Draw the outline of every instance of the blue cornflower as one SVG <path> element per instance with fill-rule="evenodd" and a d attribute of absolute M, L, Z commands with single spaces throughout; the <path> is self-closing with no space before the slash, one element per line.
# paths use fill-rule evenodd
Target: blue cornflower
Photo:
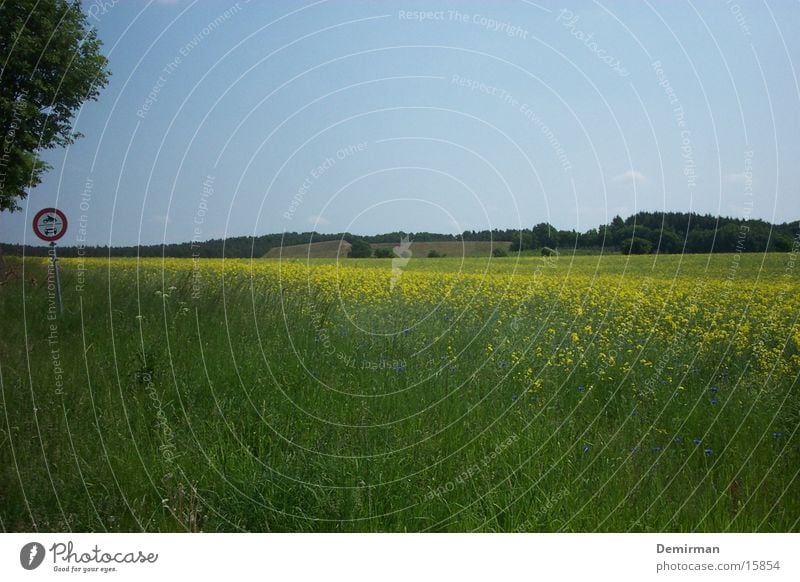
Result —
<path fill-rule="evenodd" d="M 709 391 L 713 393 L 716 393 L 718 390 L 719 389 L 715 386 L 711 386 L 710 388 L 709 386 Z"/>
<path fill-rule="evenodd" d="M 578 391 L 581 392 L 585 392 L 585 388 L 584 385 L 579 385 L 577 388 Z"/>
<path fill-rule="evenodd" d="M 704 451 L 705 455 L 708 456 L 712 456 L 714 453 L 713 449 L 709 448 L 705 448 Z"/>
<path fill-rule="evenodd" d="M 777 431 L 773 432 L 773 437 L 776 439 L 780 438 L 783 436 L 781 432 Z"/>
<path fill-rule="evenodd" d="M 693 440 L 693 443 L 696 445 L 700 445 L 702 441 L 699 437 L 695 437 Z"/>
<path fill-rule="evenodd" d="M 630 453 L 636 453 L 638 451 L 638 447 L 636 446 L 632 447 L 631 447 L 628 449 Z"/>
<path fill-rule="evenodd" d="M 506 368 L 508 364 L 506 361 L 501 361 L 499 364 L 500 367 L 502 368 Z"/>
<path fill-rule="evenodd" d="M 675 444 L 681 444 L 683 441 L 682 437 L 680 436 L 675 436 L 673 440 Z"/>
<path fill-rule="evenodd" d="M 591 445 L 587 443 L 588 444 L 584 444 L 582 448 L 583 452 L 583 453 L 587 453 L 591 451 L 592 446 Z"/>
<path fill-rule="evenodd" d="M 655 453 L 659 453 L 662 451 L 662 447 L 658 446 L 656 446 L 652 448 L 652 451 Z"/>
<path fill-rule="evenodd" d="M 718 399 L 716 398 L 710 398 L 709 401 L 711 405 L 716 405 L 718 403 Z"/>
<path fill-rule="evenodd" d="M 515 393 L 514 396 L 513 394 L 511 398 L 513 402 L 517 400 L 517 396 Z"/>

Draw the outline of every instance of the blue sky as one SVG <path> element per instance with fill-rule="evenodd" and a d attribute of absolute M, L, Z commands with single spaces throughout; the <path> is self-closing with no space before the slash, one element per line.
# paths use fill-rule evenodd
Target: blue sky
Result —
<path fill-rule="evenodd" d="M 800 17 L 797 2 L 529 2 L 521 0 L 487 2 L 323 1 L 318 2 L 100 1 L 83 3 L 103 42 L 113 76 L 97 102 L 85 104 L 74 124 L 86 136 L 69 148 L 45 152 L 52 169 L 28 197 L 21 212 L 0 214 L 0 241 L 36 243 L 29 225 L 38 208 L 55 205 L 66 212 L 72 224 L 61 244 L 76 244 L 80 221 L 88 244 L 146 244 L 289 231 L 376 233 L 396 230 L 452 232 L 475 229 L 529 227 L 541 221 L 582 231 L 639 210 L 691 211 L 780 222 L 798 220 L 800 93 L 796 69 L 800 48 L 795 29 Z"/>

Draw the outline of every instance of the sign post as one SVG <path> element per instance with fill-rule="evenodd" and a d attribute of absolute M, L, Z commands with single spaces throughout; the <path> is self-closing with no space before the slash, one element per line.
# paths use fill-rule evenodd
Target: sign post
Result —
<path fill-rule="evenodd" d="M 63 313 L 63 304 L 60 283 L 60 278 L 57 261 L 58 261 L 56 250 L 56 241 L 63 237 L 67 230 L 68 222 L 65 214 L 59 209 L 50 207 L 40 210 L 35 216 L 33 220 L 33 230 L 37 237 L 45 241 L 50 243 L 51 251 L 51 261 L 54 272 L 56 292 L 59 304 L 60 313 Z"/>

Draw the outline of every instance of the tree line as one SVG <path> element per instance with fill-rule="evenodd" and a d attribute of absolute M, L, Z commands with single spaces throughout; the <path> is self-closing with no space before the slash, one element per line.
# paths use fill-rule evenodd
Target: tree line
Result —
<path fill-rule="evenodd" d="M 640 212 L 625 219 L 615 216 L 610 223 L 582 232 L 574 230 L 560 230 L 547 223 L 540 223 L 528 229 L 469 230 L 459 235 L 424 232 L 410 233 L 400 231 L 373 235 L 356 235 L 349 233 L 324 234 L 315 232 L 291 232 L 208 240 L 204 242 L 122 246 L 59 247 L 59 255 L 66 257 L 84 256 L 91 257 L 155 257 L 240 258 L 261 257 L 272 248 L 329 241 L 345 240 L 359 247 L 366 243 L 398 243 L 405 235 L 415 242 L 466 241 L 509 241 L 509 252 L 535 251 L 547 248 L 568 252 L 574 249 L 642 254 L 651 253 L 689 253 L 790 251 L 795 238 L 800 236 L 800 222 L 774 224 L 761 220 L 748 220 L 691 213 Z M 0 244 L 3 252 L 7 254 L 41 256 L 47 255 L 47 246 Z"/>
<path fill-rule="evenodd" d="M 774 224 L 758 219 L 750 220 L 693 213 L 671 212 L 651 212 L 643 211 L 624 219 L 616 215 L 610 223 L 584 232 L 559 230 L 546 223 L 541 223 L 528 230 L 521 231 L 512 244 L 511 251 L 534 249 L 545 247 L 568 249 L 612 249 L 625 253 L 644 254 L 653 252 L 664 253 L 703 253 L 788 251 L 792 248 L 793 240 L 800 232 L 799 222 Z"/>

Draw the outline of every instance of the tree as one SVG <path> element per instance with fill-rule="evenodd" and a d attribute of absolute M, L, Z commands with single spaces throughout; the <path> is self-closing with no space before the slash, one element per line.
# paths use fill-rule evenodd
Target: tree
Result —
<path fill-rule="evenodd" d="M 615 215 L 610 224 L 605 227 L 606 244 L 615 245 L 619 244 L 624 237 L 622 232 L 625 227 L 625 223 L 619 215 Z"/>
<path fill-rule="evenodd" d="M 665 229 L 658 233 L 654 246 L 658 252 L 667 253 L 673 253 L 680 252 L 683 248 L 683 239 L 676 233 L 674 231 Z"/>
<path fill-rule="evenodd" d="M 620 249 L 623 254 L 649 254 L 652 248 L 652 243 L 647 239 L 636 237 L 626 239 L 621 242 Z"/>
<path fill-rule="evenodd" d="M 702 229 L 698 228 L 690 231 L 687 236 L 686 245 L 686 252 L 691 253 L 706 253 L 711 252 L 711 246 L 714 236 L 714 232 L 711 230 Z"/>
<path fill-rule="evenodd" d="M 507 257 L 508 253 L 504 248 L 500 247 L 494 247 L 492 250 L 492 256 L 496 258 L 500 258 Z"/>
<path fill-rule="evenodd" d="M 558 246 L 558 232 L 554 227 L 547 223 L 539 223 L 532 228 L 532 247 L 537 248 L 544 246 L 555 248 Z"/>
<path fill-rule="evenodd" d="M 370 244 L 364 240 L 359 238 L 353 238 L 351 241 L 351 248 L 348 254 L 348 258 L 370 258 L 372 255 L 372 248 Z"/>
<path fill-rule="evenodd" d="M 583 248 L 600 247 L 601 242 L 600 236 L 597 229 L 591 229 L 581 234 L 578 239 L 578 246 Z"/>
<path fill-rule="evenodd" d="M 770 249 L 768 250 L 772 250 L 780 252 L 788 252 L 792 250 L 792 239 L 784 234 L 779 233 L 771 240 Z"/>
<path fill-rule="evenodd" d="M 527 229 L 523 229 L 523 230 L 516 232 L 512 238 L 512 242 L 509 250 L 513 252 L 518 252 L 533 248 L 533 244 L 531 231 Z"/>
<path fill-rule="evenodd" d="M 550 257 L 558 257 L 559 255 L 559 251 L 550 247 L 545 246 L 541 248 L 541 256 Z"/>
<path fill-rule="evenodd" d="M 19 210 L 18 200 L 26 198 L 27 188 L 37 186 L 48 167 L 38 156 L 38 151 L 71 144 L 81 135 L 72 131 L 72 115 L 86 100 L 96 100 L 100 90 L 108 81 L 107 59 L 100 53 L 101 43 L 78 3 L 65 0 L 15 0 L 0 3 L 0 57 L 2 64 L 0 71 L 0 134 L 2 141 L 0 152 L 0 210 Z"/>

